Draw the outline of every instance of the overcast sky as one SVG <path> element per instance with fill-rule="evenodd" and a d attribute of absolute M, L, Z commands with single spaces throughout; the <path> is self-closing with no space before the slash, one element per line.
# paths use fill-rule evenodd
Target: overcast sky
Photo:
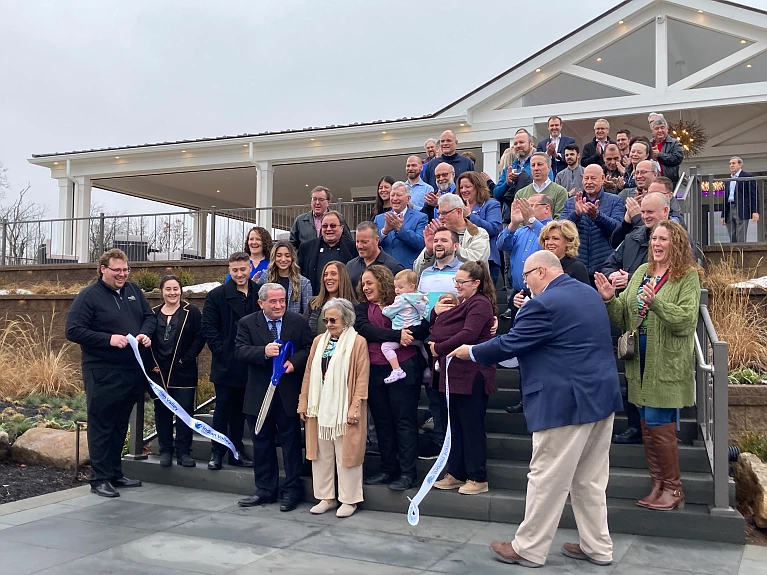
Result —
<path fill-rule="evenodd" d="M 0 0 L 0 155 L 14 192 L 29 183 L 31 199 L 50 206 L 49 216 L 56 217 L 59 187 L 46 170 L 26 162 L 32 154 L 306 127 L 423 115 L 435 111 L 613 6 L 609 0 L 552 0 L 526 3 L 523 11 L 518 1 L 498 0 L 421 2 L 401 0 L 229 0 L 222 2 L 191 0 L 95 0 L 39 1 Z M 154 209 L 158 204 L 93 189 L 92 201 L 105 203 L 108 209 L 135 213 Z M 767 0 L 747 0 L 753 6 L 767 10 Z"/>

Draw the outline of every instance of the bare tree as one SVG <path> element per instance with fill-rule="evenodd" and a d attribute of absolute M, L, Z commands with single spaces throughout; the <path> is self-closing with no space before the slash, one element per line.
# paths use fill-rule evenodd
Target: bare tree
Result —
<path fill-rule="evenodd" d="M 5 265 L 17 265 L 35 262 L 38 249 L 52 237 L 52 228 L 41 221 L 47 213 L 47 207 L 33 202 L 25 201 L 25 196 L 30 189 L 29 185 L 20 191 L 18 197 L 9 204 L 0 204 L 0 221 L 4 222 L 5 237 L 0 239 L 5 244 Z M 8 188 L 7 179 L 0 183 L 0 187 L 4 187 L 3 194 Z M 4 179 L 5 172 L 3 167 L 2 175 Z"/>

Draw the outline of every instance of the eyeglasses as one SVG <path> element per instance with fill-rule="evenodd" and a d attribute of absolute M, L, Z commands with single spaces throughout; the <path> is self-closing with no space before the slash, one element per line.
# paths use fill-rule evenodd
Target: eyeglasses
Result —
<path fill-rule="evenodd" d="M 438 212 L 439 219 L 440 218 L 442 218 L 454 211 L 462 208 L 455 208 L 444 212 Z"/>
<path fill-rule="evenodd" d="M 479 280 L 471 280 L 473 279 L 465 280 L 459 280 L 454 278 L 453 281 L 454 284 L 458 286 L 462 286 L 463 284 L 471 282 L 478 281 Z"/>
<path fill-rule="evenodd" d="M 439 180 L 440 179 L 448 179 L 452 177 L 452 174 L 448 173 L 449 174 L 439 174 L 435 175 L 435 179 Z"/>
<path fill-rule="evenodd" d="M 115 273 L 118 274 L 122 273 L 127 275 L 131 272 L 131 268 L 130 267 L 124 268 L 112 268 L 108 266 L 103 266 Z"/>
<path fill-rule="evenodd" d="M 527 278 L 532 272 L 537 271 L 541 269 L 540 265 L 539 267 L 537 267 L 522 273 L 522 276 L 523 282 L 527 282 Z"/>
<path fill-rule="evenodd" d="M 326 198 L 311 198 L 311 202 L 316 203 L 320 203 L 330 201 Z"/>
<path fill-rule="evenodd" d="M 655 172 L 651 170 L 636 170 L 635 169 L 634 174 L 640 175 L 651 174 Z"/>
<path fill-rule="evenodd" d="M 341 227 L 340 225 L 330 224 L 324 224 L 320 227 L 323 229 L 335 229 Z"/>
<path fill-rule="evenodd" d="M 322 322 L 326 325 L 334 325 L 340 320 L 337 318 L 330 317 L 328 318 L 323 318 Z"/>

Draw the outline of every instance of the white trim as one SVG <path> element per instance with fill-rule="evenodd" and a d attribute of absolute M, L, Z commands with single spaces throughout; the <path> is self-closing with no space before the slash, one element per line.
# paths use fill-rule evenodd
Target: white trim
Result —
<path fill-rule="evenodd" d="M 659 15 L 655 21 L 655 92 L 666 92 L 668 84 L 668 35 L 667 16 L 663 15 Z"/>
<path fill-rule="evenodd" d="M 767 122 L 767 113 L 764 113 L 730 129 L 709 139 L 707 145 L 710 147 L 714 147 L 738 135 L 761 125 Z"/>
<path fill-rule="evenodd" d="M 576 65 L 571 65 L 562 68 L 560 72 L 574 76 L 595 83 L 627 92 L 631 94 L 643 94 L 647 95 L 654 94 L 655 89 L 652 87 L 594 70 Z"/>
<path fill-rule="evenodd" d="M 668 91 L 675 91 L 688 90 L 713 78 L 746 61 L 763 53 L 767 48 L 767 43 L 761 42 L 757 42 L 739 51 L 716 62 L 705 68 L 682 79 L 668 87 Z"/>

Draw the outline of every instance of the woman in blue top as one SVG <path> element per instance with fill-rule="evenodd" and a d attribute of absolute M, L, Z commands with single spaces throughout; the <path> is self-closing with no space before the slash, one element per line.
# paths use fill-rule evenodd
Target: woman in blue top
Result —
<path fill-rule="evenodd" d="M 243 251 L 249 254 L 251 263 L 250 279 L 254 281 L 258 281 L 262 274 L 266 271 L 269 261 L 268 257 L 271 252 L 273 245 L 273 241 L 270 234 L 265 228 L 256 226 L 250 229 L 247 235 Z M 229 281 L 231 276 L 228 273 L 224 282 Z"/>
<path fill-rule="evenodd" d="M 464 214 L 473 224 L 486 230 L 489 236 L 490 246 L 489 270 L 494 284 L 498 279 L 502 264 L 499 251 L 496 244 L 496 239 L 503 226 L 502 219 L 501 205 L 497 200 L 493 199 L 484 178 L 476 172 L 469 171 L 461 174 L 456 180 L 456 190 L 465 202 Z"/>

